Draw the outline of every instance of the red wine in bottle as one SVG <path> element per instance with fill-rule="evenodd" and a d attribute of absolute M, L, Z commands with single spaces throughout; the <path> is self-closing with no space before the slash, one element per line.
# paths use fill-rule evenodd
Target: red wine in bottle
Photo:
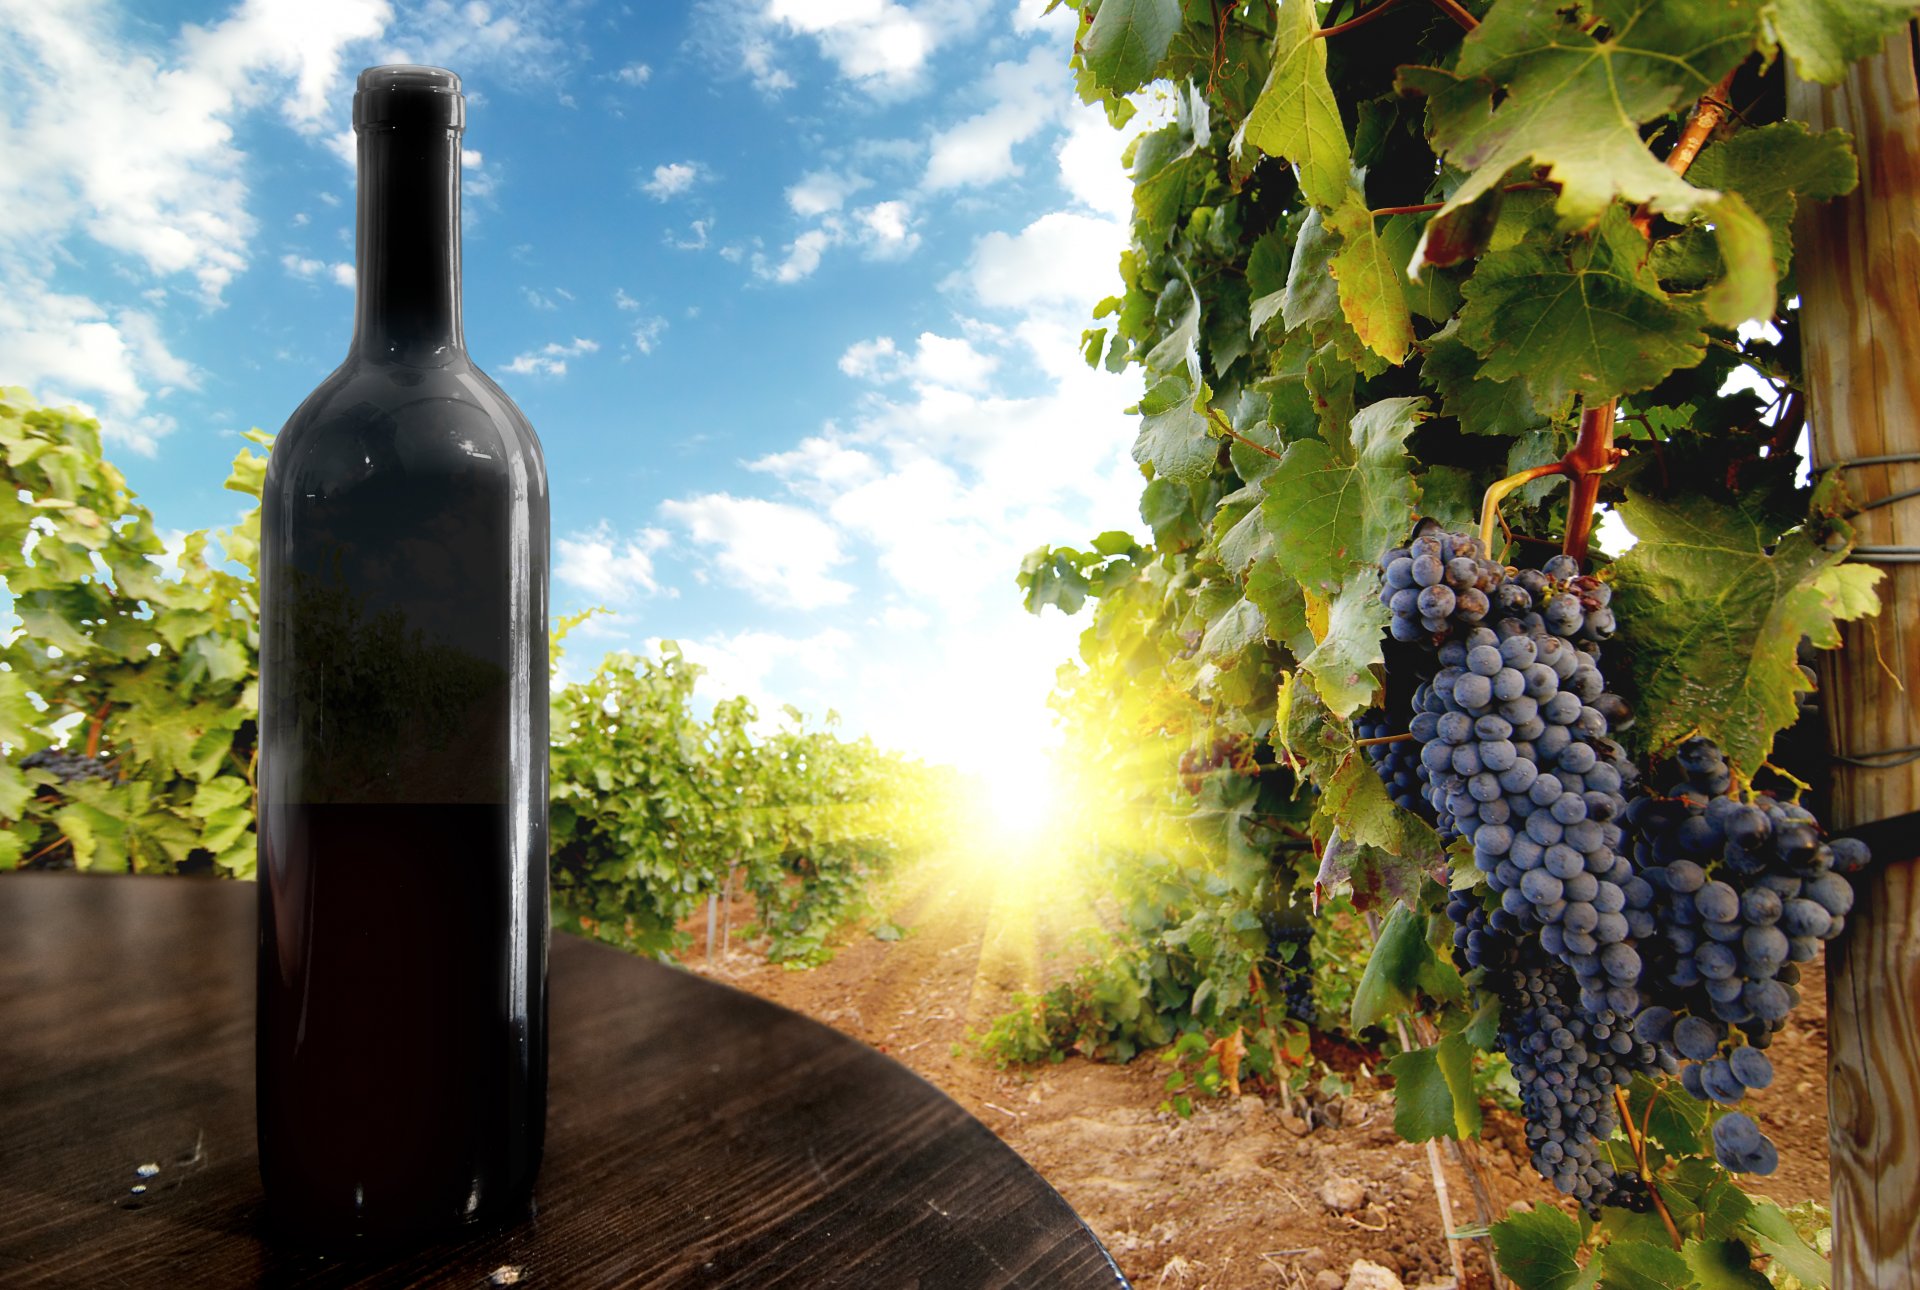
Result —
<path fill-rule="evenodd" d="M 380 66 L 361 73 L 353 108 L 358 150 L 357 300 L 349 356 L 296 410 L 272 445 L 262 499 L 259 783 L 258 1136 L 270 1221 L 283 1233 L 322 1247 L 418 1238 L 526 1212 L 543 1147 L 546 1090 L 549 506 L 541 446 L 520 410 L 467 356 L 461 323 L 459 190 L 464 104 L 457 75 L 435 67 Z"/>

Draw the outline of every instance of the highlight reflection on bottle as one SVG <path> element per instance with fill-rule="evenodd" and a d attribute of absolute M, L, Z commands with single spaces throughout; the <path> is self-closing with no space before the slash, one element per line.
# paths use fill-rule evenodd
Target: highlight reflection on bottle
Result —
<path fill-rule="evenodd" d="M 464 102 L 457 76 L 440 68 L 386 65 L 361 73 L 353 108 L 358 150 L 358 291 L 350 355 L 290 417 L 272 448 L 262 497 L 257 1096 L 261 1169 L 274 1225 L 321 1244 L 409 1236 L 521 1212 L 529 1199 L 543 1144 L 547 1055 L 548 503 L 542 449 L 522 413 L 466 355 L 461 319 L 459 181 Z"/>

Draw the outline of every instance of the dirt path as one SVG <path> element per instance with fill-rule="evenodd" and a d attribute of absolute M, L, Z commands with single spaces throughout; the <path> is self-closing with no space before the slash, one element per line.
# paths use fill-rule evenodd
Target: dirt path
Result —
<path fill-rule="evenodd" d="M 707 963 L 702 916 L 687 966 L 819 1019 L 895 1057 L 951 1095 L 1036 1167 L 1090 1224 L 1137 1287 L 1324 1289 L 1341 1285 L 1356 1258 L 1381 1263 L 1413 1287 L 1451 1279 L 1425 1150 L 1395 1137 L 1389 1096 L 1364 1089 L 1327 1107 L 1331 1123 L 1308 1125 L 1255 1096 L 1202 1102 L 1189 1120 L 1158 1111 L 1168 1067 L 1148 1053 L 1121 1067 L 1075 1059 L 1031 1070 L 997 1071 L 966 1043 L 967 1031 L 985 1029 L 1014 991 L 1056 979 L 1070 963 L 1068 945 L 1094 916 L 1068 899 L 1016 906 L 1005 894 L 1021 887 L 948 855 L 897 876 L 879 902 L 905 938 L 886 943 L 857 928 L 828 965 L 799 972 L 765 964 L 740 935 L 751 911 L 736 908 L 730 951 Z M 1756 1189 L 1787 1203 L 1826 1194 L 1823 977 L 1817 970 L 1805 982 L 1808 1001 L 1773 1051 L 1779 1078 L 1752 1108 L 1781 1148 L 1782 1171 Z M 1517 1119 L 1491 1112 L 1482 1151 L 1497 1207 L 1556 1199 L 1527 1167 Z M 1450 1167 L 1456 1226 L 1475 1221 L 1465 1178 Z M 1470 1283 L 1481 1283 L 1478 1247 L 1469 1247 Z"/>

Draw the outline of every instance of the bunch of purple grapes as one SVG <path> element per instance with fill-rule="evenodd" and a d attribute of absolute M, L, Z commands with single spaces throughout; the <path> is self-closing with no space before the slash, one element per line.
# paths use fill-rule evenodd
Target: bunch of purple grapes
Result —
<path fill-rule="evenodd" d="M 18 764 L 23 769 L 42 769 L 52 774 L 62 783 L 96 779 L 116 783 L 122 782 L 122 777 L 117 769 L 103 759 L 69 751 L 61 748 L 50 747 L 38 750 L 24 757 Z"/>
<path fill-rule="evenodd" d="M 1411 543 L 1382 557 L 1383 599 L 1393 613 L 1392 636 L 1413 649 L 1421 674 L 1407 726 L 1420 763 L 1413 776 L 1442 836 L 1464 836 L 1499 905 L 1489 912 L 1459 895 L 1449 904 L 1465 966 L 1487 968 L 1486 983 L 1503 998 L 1501 1043 L 1520 1085 L 1535 1167 L 1567 1194 L 1596 1205 L 1610 1197 L 1615 1183 L 1600 1145 L 1614 1132 L 1613 1091 L 1639 1071 L 1659 1070 L 1660 1052 L 1635 1035 L 1643 964 L 1637 943 L 1654 933 L 1653 890 L 1633 874 L 1620 821 L 1637 775 L 1609 730 L 1631 718 L 1626 703 L 1608 691 L 1599 664 L 1600 642 L 1615 632 L 1609 590 L 1564 556 L 1516 574 L 1488 558 L 1479 540 L 1424 526 Z M 1403 795 L 1397 766 L 1391 791 Z"/>
<path fill-rule="evenodd" d="M 1443 836 L 1463 835 L 1507 913 L 1541 934 L 1544 947 L 1576 974 L 1583 1002 L 1610 1030 L 1627 1027 L 1640 1006 L 1638 939 L 1652 934 L 1651 888 L 1634 880 L 1618 822 L 1635 772 L 1608 730 L 1627 715 L 1626 703 L 1608 692 L 1598 664 L 1599 642 L 1615 630 L 1605 585 L 1579 575 L 1574 561 L 1558 555 L 1543 569 L 1513 574 L 1486 557 L 1478 539 L 1428 530 L 1383 558 L 1384 594 L 1395 615 L 1395 636 L 1412 644 L 1413 627 L 1430 650 L 1431 675 L 1415 690 L 1408 728 L 1419 748 L 1418 782 Z"/>
<path fill-rule="evenodd" d="M 1666 939 L 1656 962 L 1669 1005 L 1642 1014 L 1642 1032 L 1686 1061 L 1680 1081 L 1697 1098 L 1730 1105 L 1773 1082 L 1772 1064 L 1764 1052 L 1798 1001 L 1799 965 L 1817 957 L 1820 943 L 1840 934 L 1854 893 L 1845 875 L 1869 863 L 1868 848 L 1855 838 L 1824 842 L 1811 812 L 1762 792 L 1735 793 L 1730 769 L 1716 745 L 1697 737 L 1676 750 L 1680 780 L 1670 795 L 1640 797 L 1628 808 L 1638 866 L 1656 893 L 1655 914 Z M 1717 1159 L 1737 1172 L 1772 1173 L 1778 1152 L 1744 1113 L 1721 1116 L 1713 1129 Z"/>
<path fill-rule="evenodd" d="M 1370 757 L 1394 800 L 1434 822 L 1443 838 L 1465 837 L 1496 904 L 1456 891 L 1449 900 L 1457 959 L 1503 1002 L 1499 1042 L 1520 1085 L 1536 1169 L 1566 1192 L 1594 1206 L 1624 1195 L 1601 1146 L 1614 1129 L 1613 1093 L 1637 1075 L 1676 1074 L 1695 1097 L 1729 1105 L 1773 1078 L 1764 1049 L 1797 1001 L 1798 967 L 1843 926 L 1853 895 L 1845 874 L 1868 863 L 1866 848 L 1854 839 L 1823 842 L 1812 813 L 1763 793 L 1736 793 L 1724 757 L 1704 739 L 1684 744 L 1676 756 L 1683 781 L 1671 795 L 1651 793 L 1612 734 L 1632 723 L 1630 706 L 1605 686 L 1600 645 L 1616 631 L 1608 587 L 1559 555 L 1537 570 L 1511 571 L 1490 560 L 1476 538 L 1442 532 L 1429 521 L 1409 544 L 1382 557 L 1383 601 L 1393 613 L 1391 634 L 1417 670 L 1405 742 L 1368 746 Z M 1730 1170 L 1770 1173 L 1778 1156 L 1749 1116 L 1731 1111 L 1714 1123 L 1715 1156 Z M 1389 718 L 1372 713 L 1359 724 L 1362 737 L 1395 734 Z"/>

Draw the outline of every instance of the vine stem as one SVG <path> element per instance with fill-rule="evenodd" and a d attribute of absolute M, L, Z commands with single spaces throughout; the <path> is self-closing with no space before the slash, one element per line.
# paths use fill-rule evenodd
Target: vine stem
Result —
<path fill-rule="evenodd" d="M 1388 744 L 1412 740 L 1414 737 L 1409 731 L 1397 734 L 1356 739 L 1352 742 L 1354 747 L 1363 747 Z"/>
<path fill-rule="evenodd" d="M 1565 459 L 1530 468 L 1496 482 L 1488 488 L 1484 496 L 1480 524 L 1480 535 L 1483 546 L 1491 553 L 1493 547 L 1493 536 L 1499 521 L 1499 505 L 1505 497 L 1525 484 L 1550 475 L 1565 475 L 1567 471 Z"/>
<path fill-rule="evenodd" d="M 1609 400 L 1583 411 L 1578 439 L 1560 463 L 1564 472 L 1572 479 L 1572 490 L 1562 551 L 1576 560 L 1584 562 L 1588 552 L 1601 476 L 1613 467 L 1620 455 L 1613 447 L 1616 402 Z"/>
<path fill-rule="evenodd" d="M 1684 1242 L 1654 1182 L 1646 1155 L 1644 1130 L 1635 1128 L 1626 1091 L 1616 1086 L 1614 1095 L 1641 1178 L 1646 1185 L 1654 1206 L 1666 1229 L 1675 1250 L 1682 1251 Z M 1650 1118 L 1651 1103 L 1648 1109 Z"/>
<path fill-rule="evenodd" d="M 1396 215 L 1427 213 L 1440 210 L 1445 206 L 1446 202 L 1430 202 L 1407 205 L 1378 208 L 1369 211 L 1370 216 L 1377 218 Z M 1502 186 L 1501 193 L 1546 189 L 1554 187 L 1551 183 L 1539 180 L 1524 180 Z"/>
<path fill-rule="evenodd" d="M 1209 407 L 1208 416 L 1223 432 L 1231 438 L 1277 461 L 1283 459 L 1283 455 L 1246 437 L 1231 426 L 1217 409 Z"/>
<path fill-rule="evenodd" d="M 1584 564 L 1588 553 L 1602 474 L 1611 469 L 1621 455 L 1613 449 L 1616 401 L 1612 400 L 1583 410 L 1578 440 L 1562 462 L 1573 482 L 1562 552 Z M 1682 176 L 1728 113 L 1727 99 L 1738 65 L 1698 101 L 1679 139 L 1665 160 L 1669 169 Z M 1632 219 L 1644 238 L 1651 238 L 1651 212 L 1644 203 Z"/>
<path fill-rule="evenodd" d="M 1479 21 L 1456 0 L 1433 0 L 1433 3 L 1465 30 L 1471 32 L 1479 25 Z"/>
<path fill-rule="evenodd" d="M 1733 82 L 1740 68 L 1737 64 L 1718 84 L 1698 101 L 1681 135 L 1668 155 L 1665 164 L 1677 175 L 1684 175 L 1712 134 L 1726 118 L 1730 111 L 1728 100 Z M 1634 214 L 1633 223 L 1643 236 L 1650 238 L 1652 213 L 1644 203 Z"/>
<path fill-rule="evenodd" d="M 1312 36 L 1317 39 L 1326 39 L 1344 33 L 1365 25 L 1398 5 L 1401 0 L 1380 0 L 1382 2 L 1350 19 L 1333 26 L 1316 30 Z"/>
<path fill-rule="evenodd" d="M 100 737 L 105 718 L 110 709 L 111 701 L 104 698 L 100 705 L 91 715 L 85 751 L 88 758 L 96 758 L 98 753 Z"/>

